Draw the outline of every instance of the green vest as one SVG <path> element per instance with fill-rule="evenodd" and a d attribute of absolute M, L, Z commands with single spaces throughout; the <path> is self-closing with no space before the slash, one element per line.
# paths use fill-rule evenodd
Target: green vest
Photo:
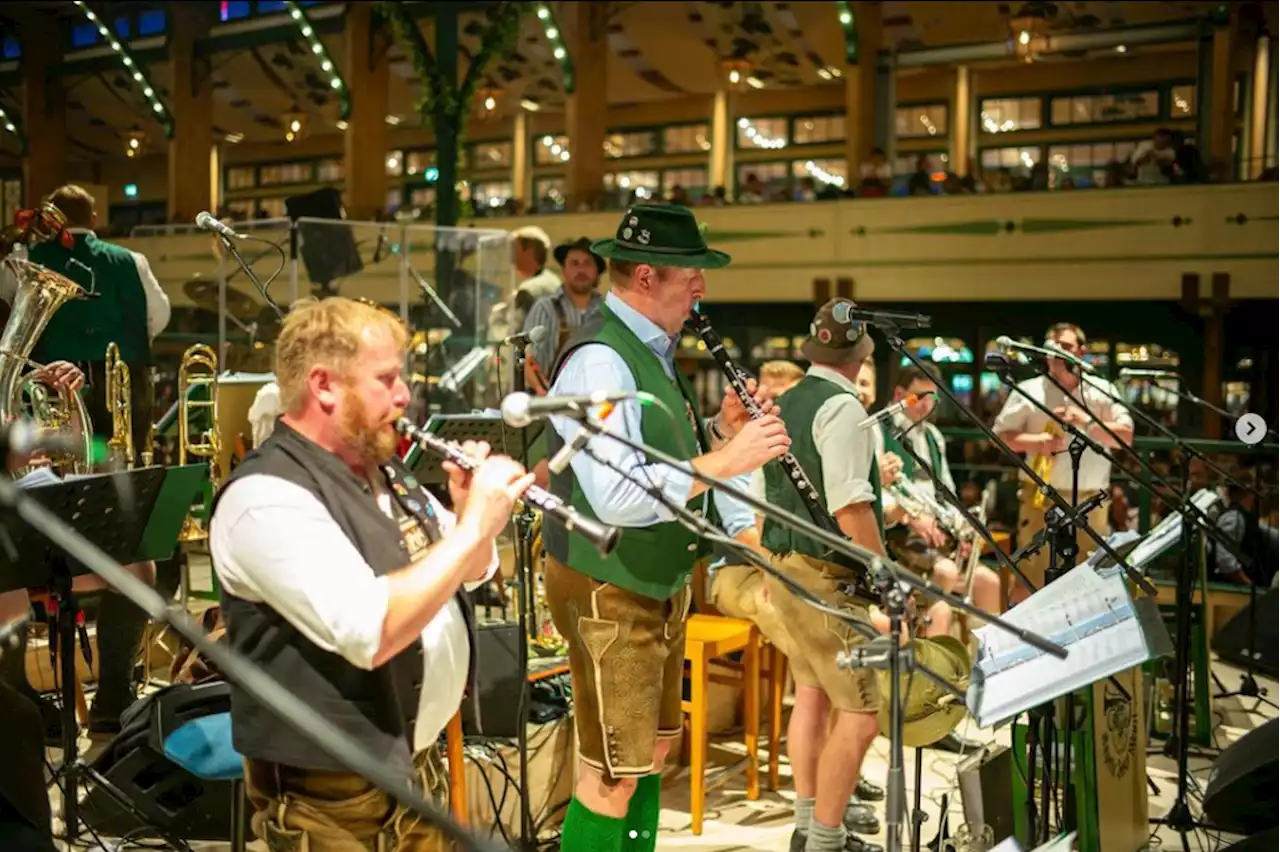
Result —
<path fill-rule="evenodd" d="M 54 314 L 33 350 L 32 358 L 41 363 L 57 360 L 82 361 L 103 361 L 108 345 L 113 342 L 119 347 L 121 359 L 127 363 L 146 363 L 150 357 L 146 297 L 132 251 L 106 242 L 91 234 L 76 234 L 75 246 L 70 251 L 55 241 L 39 244 L 29 249 L 30 260 L 70 279 L 95 296 L 68 302 Z"/>
<path fill-rule="evenodd" d="M 580 573 L 652 599 L 665 600 L 690 582 L 695 562 L 711 550 L 702 540 L 675 521 L 642 528 L 623 528 L 618 545 L 611 555 L 603 558 L 585 539 L 566 530 L 547 515 L 544 519 L 544 543 L 549 554 Z M 685 461 L 697 456 L 708 445 L 693 405 L 693 394 L 683 376 L 669 378 L 658 355 L 646 346 L 607 306 L 601 306 L 599 314 L 582 327 L 561 356 L 557 371 L 575 349 L 587 343 L 605 344 L 622 358 L 635 379 L 637 388 L 657 397 L 677 418 L 675 429 L 662 407 L 655 405 L 641 408 L 641 441 L 660 451 Z M 570 467 L 551 477 L 551 491 L 586 517 L 597 518 Z M 554 429 L 547 428 L 547 453 L 553 456 L 565 442 Z M 700 512 L 712 503 L 702 494 L 686 504 L 690 510 Z"/>
<path fill-rule="evenodd" d="M 853 394 L 830 381 L 816 376 L 808 375 L 778 399 L 782 417 L 792 442 L 790 449 L 804 471 L 820 494 L 826 495 L 822 461 L 813 437 L 813 424 L 819 410 L 826 401 L 840 394 Z M 762 545 L 771 552 L 779 554 L 795 552 L 834 562 L 842 562 L 819 543 L 767 518 L 763 528 Z M 805 503 L 780 466 L 771 463 L 764 468 L 767 503 L 805 518 L 809 517 Z M 870 478 L 875 497 L 872 506 L 882 542 L 884 537 L 884 526 L 881 502 L 881 486 L 877 460 L 873 457 Z M 849 435 L 848 440 L 853 441 L 855 436 Z"/>
<path fill-rule="evenodd" d="M 901 442 L 896 436 L 892 423 L 886 421 L 881 423 L 880 427 L 884 441 L 885 451 L 896 455 L 902 460 L 902 473 L 907 480 L 914 479 L 918 467 L 913 457 L 907 453 Z M 929 452 L 929 466 L 935 475 L 941 475 L 943 459 L 941 449 L 932 433 L 925 424 L 916 427 L 924 431 Z"/>

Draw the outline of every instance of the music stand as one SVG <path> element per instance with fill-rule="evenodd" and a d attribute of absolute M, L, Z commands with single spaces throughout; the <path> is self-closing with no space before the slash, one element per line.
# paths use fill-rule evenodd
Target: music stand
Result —
<path fill-rule="evenodd" d="M 63 779 L 63 819 L 68 842 L 78 837 L 78 789 L 80 769 L 77 764 L 77 726 L 75 714 L 75 655 L 77 607 L 72 590 L 72 577 L 90 573 L 82 564 L 66 557 L 53 543 L 24 523 L 12 524 L 0 518 L 0 592 L 48 585 L 57 604 L 57 643 L 59 654 L 63 761 L 53 780 Z M 81 476 L 24 489 L 31 497 L 69 526 L 73 526 L 119 563 L 127 564 L 139 561 L 144 535 L 167 477 L 167 468 L 150 467 L 137 470 Z M 195 496 L 194 488 L 187 496 L 186 507 Z"/>
<path fill-rule="evenodd" d="M 527 504 L 515 514 L 515 572 L 517 584 L 518 656 L 521 683 L 517 717 L 517 745 L 519 761 L 519 798 L 521 810 L 521 841 L 528 846 L 536 846 L 532 816 L 528 804 L 528 749 L 527 734 L 529 695 L 528 670 L 528 643 L 536 634 L 536 605 L 531 549 L 531 511 Z M 444 440 L 457 443 L 468 441 L 485 441 L 494 453 L 507 453 L 520 458 L 537 436 L 533 426 L 521 428 L 510 427 L 498 413 L 456 415 L 433 415 L 425 425 L 425 430 Z M 405 459 L 423 483 L 442 484 L 448 481 L 440 459 L 433 457 L 426 460 L 413 459 L 412 451 Z M 508 453 L 510 447 L 521 448 Z"/>

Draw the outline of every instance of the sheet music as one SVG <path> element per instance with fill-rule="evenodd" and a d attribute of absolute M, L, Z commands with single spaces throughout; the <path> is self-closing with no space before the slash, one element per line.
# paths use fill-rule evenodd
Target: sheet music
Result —
<path fill-rule="evenodd" d="M 1152 629 L 1167 635 L 1162 623 L 1152 625 L 1149 618 L 1141 618 L 1129 595 L 1127 581 L 1119 569 L 1095 571 L 1086 561 L 1006 614 L 1006 621 L 1033 631 L 1068 649 L 1067 659 L 1058 660 L 994 626 L 983 626 L 974 632 L 981 646 L 967 702 L 970 710 L 981 727 L 997 723 L 1027 709 L 1141 663 L 1160 652 L 1161 644 L 1147 639 Z"/>

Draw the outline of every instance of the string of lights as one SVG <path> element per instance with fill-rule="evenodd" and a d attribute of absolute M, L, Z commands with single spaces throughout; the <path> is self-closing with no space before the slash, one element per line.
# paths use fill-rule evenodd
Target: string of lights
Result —
<path fill-rule="evenodd" d="M 573 94 L 575 86 L 575 79 L 573 63 L 551 10 L 548 5 L 540 3 L 536 9 L 536 14 L 544 29 L 544 33 L 552 48 L 552 52 L 559 65 L 562 75 L 563 88 L 566 94 Z"/>
<path fill-rule="evenodd" d="M 10 114 L 2 107 L 0 107 L 0 122 L 3 122 L 4 129 L 12 134 L 17 138 L 20 148 L 20 153 L 26 154 L 26 139 L 19 124 L 16 116 Z"/>
<path fill-rule="evenodd" d="M 548 135 L 542 137 L 542 143 L 544 147 L 548 149 L 552 155 L 562 161 L 566 162 L 570 160 L 571 156 L 568 143 L 568 139 L 564 137 L 558 138 Z"/>
<path fill-rule="evenodd" d="M 321 70 L 328 75 L 330 88 L 338 94 L 340 107 L 340 119 L 345 122 L 350 117 L 351 105 L 350 91 L 308 17 L 297 2 L 286 2 L 290 16 L 298 27 L 301 34 L 308 44 L 312 53 L 320 63 Z"/>
<path fill-rule="evenodd" d="M 748 118 L 743 117 L 738 120 L 739 127 L 755 146 L 772 150 L 787 147 L 787 141 L 785 137 L 781 138 L 770 137 L 761 132 Z"/>
<path fill-rule="evenodd" d="M 105 41 L 118 56 L 125 67 L 141 90 L 149 105 L 156 120 L 160 122 L 167 138 L 172 138 L 173 132 L 172 113 L 163 102 L 141 65 L 137 63 L 121 40 L 112 33 L 105 21 L 92 10 L 89 5 L 81 0 L 73 0 L 75 6 L 81 10 L 89 22 L 95 26 Z"/>
<path fill-rule="evenodd" d="M 850 64 L 857 64 L 859 59 L 859 42 L 855 16 L 852 8 L 852 4 L 843 0 L 837 0 L 836 5 L 838 12 L 838 19 L 844 33 L 846 49 L 846 61 Z"/>

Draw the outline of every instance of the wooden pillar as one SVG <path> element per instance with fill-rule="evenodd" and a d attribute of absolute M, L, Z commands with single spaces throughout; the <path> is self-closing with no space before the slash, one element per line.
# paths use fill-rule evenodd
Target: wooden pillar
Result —
<path fill-rule="evenodd" d="M 214 208 L 211 173 L 213 144 L 211 66 L 207 57 L 197 57 L 195 47 L 197 41 L 208 36 L 213 20 L 207 8 L 199 4 L 176 4 L 172 7 L 169 52 L 173 83 L 168 106 L 172 113 L 173 133 L 168 146 L 168 215 L 171 222 L 190 223 L 199 213 Z"/>
<path fill-rule="evenodd" d="M 389 130 L 386 119 L 389 109 L 389 63 L 385 38 L 380 29 L 374 3 L 352 3 L 347 6 L 342 63 L 340 67 L 351 95 L 351 106 L 344 137 L 344 204 L 348 218 L 359 221 L 370 221 L 387 206 L 388 184 L 386 169 Z"/>
<path fill-rule="evenodd" d="M 584 204 L 594 204 L 602 191 L 605 160 L 603 147 L 607 128 L 607 80 L 605 70 L 608 63 L 608 4 L 583 2 L 561 5 L 570 20 L 562 22 L 568 37 L 570 54 L 577 70 L 575 92 L 568 96 L 566 108 L 566 129 L 571 145 L 571 158 L 568 165 L 567 194 L 567 208 L 571 213 Z"/>
<path fill-rule="evenodd" d="M 514 197 L 524 210 L 536 200 L 533 196 L 530 162 L 531 152 L 529 129 L 529 113 L 522 108 L 517 111 L 514 120 L 512 170 L 512 184 Z"/>
<path fill-rule="evenodd" d="M 970 173 L 970 156 L 972 141 L 972 131 L 971 122 L 973 115 L 972 92 L 972 77 L 968 66 L 961 65 L 956 68 L 954 86 L 949 118 L 951 125 L 951 171 L 962 178 Z"/>
<path fill-rule="evenodd" d="M 859 46 L 857 65 L 846 64 L 844 76 L 845 86 L 845 156 L 850 176 L 856 175 L 861 164 L 875 146 L 877 107 L 876 98 L 877 76 L 877 57 L 882 40 L 881 7 L 880 2 L 857 2 L 851 4 L 855 18 Z"/>
<path fill-rule="evenodd" d="M 1214 28 L 1212 41 L 1211 67 L 1209 85 L 1208 165 L 1211 179 L 1220 182 L 1231 181 L 1235 176 L 1234 159 L 1232 151 L 1232 144 L 1235 128 L 1233 56 L 1236 43 L 1236 32 L 1238 24 L 1238 13 L 1233 4 L 1229 21 Z"/>
<path fill-rule="evenodd" d="M 737 184 L 734 165 L 734 155 L 736 147 L 737 127 L 734 112 L 734 93 L 729 87 L 726 80 L 722 79 L 714 97 L 712 112 L 711 141 L 712 145 L 709 166 L 709 187 L 714 188 L 722 185 L 726 191 L 726 197 L 731 200 L 736 198 Z"/>
<path fill-rule="evenodd" d="M 22 55 L 21 66 L 24 79 L 21 120 L 27 141 L 27 149 L 23 157 L 23 170 L 26 207 L 34 206 L 46 195 L 66 182 L 68 173 L 68 151 L 65 92 L 61 77 L 51 74 L 52 67 L 61 61 L 61 38 L 56 20 L 45 14 L 34 13 L 25 18 L 18 32 Z M 101 211 L 104 226 L 106 211 Z"/>
<path fill-rule="evenodd" d="M 1274 48 L 1272 37 L 1265 35 L 1257 37 L 1254 67 L 1252 75 L 1249 132 L 1247 141 L 1246 170 L 1241 178 L 1255 180 L 1262 171 L 1270 165 L 1266 149 L 1267 134 L 1271 116 L 1267 110 L 1273 83 L 1270 78 L 1271 66 L 1271 53 Z"/>

